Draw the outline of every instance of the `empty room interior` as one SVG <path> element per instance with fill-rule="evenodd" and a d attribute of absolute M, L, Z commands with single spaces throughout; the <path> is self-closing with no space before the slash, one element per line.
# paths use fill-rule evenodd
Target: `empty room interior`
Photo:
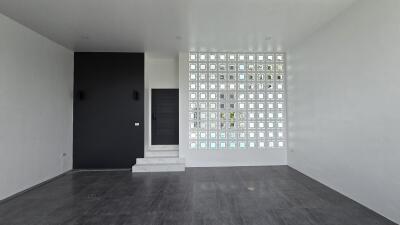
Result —
<path fill-rule="evenodd" d="M 400 223 L 400 127 L 400 0 L 98 0 L 0 0 L 0 225 L 394 225 Z"/>

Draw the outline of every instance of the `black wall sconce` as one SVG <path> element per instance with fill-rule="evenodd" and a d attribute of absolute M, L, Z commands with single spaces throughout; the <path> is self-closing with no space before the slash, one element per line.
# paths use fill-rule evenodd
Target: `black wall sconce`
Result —
<path fill-rule="evenodd" d="M 82 100 L 80 101 L 85 100 L 86 96 L 86 93 L 82 90 L 78 90 L 76 94 L 76 99 L 80 100 Z"/>
<path fill-rule="evenodd" d="M 139 97 L 140 93 L 138 91 L 134 90 L 133 93 L 133 99 L 136 101 L 138 101 L 140 96 Z"/>

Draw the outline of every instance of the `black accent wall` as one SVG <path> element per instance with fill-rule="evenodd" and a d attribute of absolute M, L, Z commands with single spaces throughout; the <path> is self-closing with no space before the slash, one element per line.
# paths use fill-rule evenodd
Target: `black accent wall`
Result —
<path fill-rule="evenodd" d="M 75 169 L 104 169 L 129 168 L 136 163 L 136 158 L 142 158 L 144 153 L 144 53 L 83 53 L 77 52 L 74 56 L 75 67 L 74 76 L 74 117 L 73 164 Z"/>

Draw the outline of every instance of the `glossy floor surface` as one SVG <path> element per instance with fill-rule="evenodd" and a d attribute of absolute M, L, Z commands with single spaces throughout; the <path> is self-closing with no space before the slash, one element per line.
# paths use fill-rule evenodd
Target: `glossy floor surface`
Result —
<path fill-rule="evenodd" d="M 26 225 L 85 225 L 89 224 L 98 225 L 120 225 L 124 224 L 145 225 L 277 225 L 361 225 L 394 224 L 366 208 L 313 180 L 286 166 L 272 167 L 203 168 L 190 168 L 180 173 L 153 173 L 133 174 L 129 171 L 97 172 L 72 172 L 10 200 L 0 204 L 0 224 L 11 225 L 17 224 Z"/>

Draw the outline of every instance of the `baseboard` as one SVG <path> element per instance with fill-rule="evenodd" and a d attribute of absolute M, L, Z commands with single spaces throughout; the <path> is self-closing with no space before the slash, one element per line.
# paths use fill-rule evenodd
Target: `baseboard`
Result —
<path fill-rule="evenodd" d="M 74 170 L 71 170 L 73 169 L 66 171 L 54 177 L 39 183 L 31 187 L 16 193 L 10 196 L 5 198 L 5 199 L 0 200 L 0 204 L 4 204 L 4 203 L 13 199 L 34 189 L 38 188 L 61 177 Z"/>

